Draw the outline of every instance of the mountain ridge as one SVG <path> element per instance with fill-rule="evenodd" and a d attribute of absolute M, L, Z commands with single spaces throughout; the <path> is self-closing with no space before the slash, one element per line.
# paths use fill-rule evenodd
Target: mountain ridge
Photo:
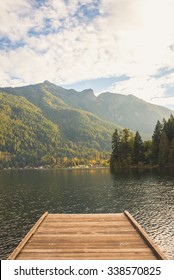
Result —
<path fill-rule="evenodd" d="M 100 161 L 103 159 L 108 160 L 111 149 L 111 141 L 113 132 L 116 128 L 120 131 L 126 127 L 133 131 L 138 130 L 141 135 L 150 138 L 158 119 L 168 118 L 173 111 L 166 108 L 148 103 L 132 95 L 125 96 L 120 94 L 116 94 L 105 92 L 96 97 L 92 89 L 86 89 L 80 92 L 73 89 L 66 89 L 49 82 L 49 81 L 33 85 L 29 85 L 22 87 L 16 87 L 0 88 L 1 111 L 0 128 L 0 166 L 24 166 L 28 164 L 33 166 L 51 164 L 63 166 L 68 166 L 72 164 L 88 162 L 91 160 Z"/>
<path fill-rule="evenodd" d="M 13 94 L 25 96 L 29 101 L 34 102 L 38 107 L 39 99 L 42 99 L 44 90 L 48 95 L 51 94 L 54 98 L 54 102 L 65 108 L 77 109 L 92 113 L 101 119 L 105 121 L 110 122 L 114 125 L 120 127 L 126 127 L 130 129 L 134 132 L 138 130 L 145 138 L 150 138 L 153 132 L 154 127 L 158 119 L 162 122 L 163 118 L 168 118 L 174 111 L 167 108 L 163 106 L 155 105 L 145 101 L 131 94 L 127 95 L 118 94 L 116 93 L 104 92 L 97 96 L 95 96 L 93 89 L 86 89 L 82 91 L 77 91 L 73 89 L 66 89 L 50 82 L 46 80 L 42 83 L 39 83 L 35 85 L 30 85 L 22 87 L 13 87 L 4 88 L 0 89 Z M 34 91 L 34 101 L 32 96 Z M 29 90 L 28 94 L 26 92 Z"/>
<path fill-rule="evenodd" d="M 1 110 L 0 131 L 0 170 L 2 167 L 16 167 L 28 165 L 36 166 L 45 164 L 49 165 L 54 164 L 62 166 L 69 166 L 78 160 L 81 164 L 90 160 L 103 158 L 107 158 L 111 148 L 111 136 L 115 126 L 112 124 L 102 120 L 91 112 L 87 112 L 67 104 L 60 98 L 53 94 L 42 84 L 16 88 L 6 88 L 0 89 Z M 36 118 L 37 114 L 39 114 L 39 118 Z M 14 114 L 8 114 L 9 111 Z M 14 107 L 13 103 L 17 104 Z M 21 113 L 17 114 L 19 110 Z"/>

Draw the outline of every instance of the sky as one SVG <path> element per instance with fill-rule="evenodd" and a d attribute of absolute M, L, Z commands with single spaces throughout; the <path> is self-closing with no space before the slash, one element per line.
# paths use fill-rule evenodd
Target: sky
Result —
<path fill-rule="evenodd" d="M 68 88 L 73 88 L 80 91 L 87 88 L 93 88 L 96 95 L 102 92 L 109 92 L 125 94 L 132 94 L 148 102 L 174 109 L 174 0 L 168 0 L 14 0 L 0 1 L 0 87 L 14 86 L 21 86 L 38 83 L 48 80 L 53 83 Z"/>

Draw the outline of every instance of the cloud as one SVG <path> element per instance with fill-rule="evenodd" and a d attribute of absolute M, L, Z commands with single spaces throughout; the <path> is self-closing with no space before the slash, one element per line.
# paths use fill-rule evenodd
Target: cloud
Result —
<path fill-rule="evenodd" d="M 3 37 L 7 37 L 11 39 L 11 40 L 15 40 L 19 39 L 25 35 L 26 29 L 30 27 L 31 23 L 30 22 L 26 16 L 30 11 L 30 5 L 26 2 L 28 1 L 16 0 L 15 2 L 15 6 L 13 0 L 9 0 L 5 1 L 1 1 L 0 6 L 0 36 Z"/>
<path fill-rule="evenodd" d="M 148 102 L 173 108 L 174 108 L 174 72 L 158 78 L 157 78 L 149 76 L 142 76 L 132 77 L 126 80 L 119 81 L 119 83 L 115 83 L 110 87 L 106 90 L 114 93 L 118 93 L 125 94 L 125 95 L 132 94 Z M 169 90 L 172 89 L 172 91 Z"/>
<path fill-rule="evenodd" d="M 15 0 L 5 0 L 0 5 L 0 38 L 1 42 L 0 51 L 1 72 L 0 81 L 0 86 L 13 86 L 39 82 L 46 79 L 58 84 L 76 83 L 85 80 L 124 76 L 131 77 L 126 81 L 121 81 L 108 89 L 127 94 L 131 93 L 149 101 L 156 102 L 172 93 L 173 73 L 160 72 L 161 77 L 157 76 L 161 69 L 174 69 L 174 19 L 173 15 L 174 5 L 173 0 L 91 0 L 47 0 L 43 1 Z"/>

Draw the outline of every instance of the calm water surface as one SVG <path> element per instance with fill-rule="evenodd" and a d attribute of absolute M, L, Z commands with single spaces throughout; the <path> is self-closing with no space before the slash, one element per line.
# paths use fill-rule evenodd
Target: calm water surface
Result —
<path fill-rule="evenodd" d="M 43 213 L 47 211 L 51 213 L 116 213 L 128 210 L 138 221 L 170 259 L 174 259 L 174 171 L 162 171 L 126 172 L 113 175 L 108 169 L 75 169 L 71 170 L 34 170 L 0 171 L 0 229 L 1 233 L 0 256 L 1 259 L 6 259 L 19 242 Z"/>

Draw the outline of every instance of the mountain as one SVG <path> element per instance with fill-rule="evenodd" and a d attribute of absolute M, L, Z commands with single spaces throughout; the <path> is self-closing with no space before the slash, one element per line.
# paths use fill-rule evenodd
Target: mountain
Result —
<path fill-rule="evenodd" d="M 19 166 L 28 164 L 31 165 L 47 164 L 65 162 L 69 159 L 97 159 L 106 157 L 111 150 L 111 137 L 115 128 L 120 129 L 127 127 L 134 131 L 139 130 L 140 134 L 150 138 L 154 129 L 156 122 L 164 118 L 168 118 L 173 111 L 166 108 L 148 103 L 132 95 L 125 96 L 120 94 L 106 93 L 95 96 L 92 89 L 87 89 L 79 93 L 73 89 L 68 90 L 47 81 L 43 83 L 13 88 L 0 88 L 0 112 L 1 116 L 0 123 L 0 162 L 5 162 L 10 158 L 11 162 L 17 163 Z"/>
<path fill-rule="evenodd" d="M 0 89 L 0 110 L 1 114 L 0 129 L 0 164 L 4 166 L 5 162 L 10 158 L 7 165 L 13 166 L 15 162 L 16 166 L 50 164 L 55 163 L 60 164 L 68 159 L 78 158 L 88 160 L 96 159 L 100 157 L 105 158 L 111 148 L 111 136 L 115 128 L 114 125 L 99 118 L 92 113 L 77 109 L 67 104 L 60 98 L 48 91 L 44 84 L 39 84 L 34 86 L 30 86 L 12 89 L 13 88 Z"/>
<path fill-rule="evenodd" d="M 105 109 L 105 114 L 110 116 L 109 120 L 121 126 L 126 127 L 130 129 L 134 132 L 138 130 L 142 136 L 149 138 L 151 137 L 155 126 L 158 120 L 162 121 L 163 118 L 168 119 L 169 115 L 174 113 L 174 111 L 164 107 L 148 103 L 132 95 L 126 95 L 128 96 L 117 94 L 107 93 L 103 93 L 98 97 L 101 103 L 107 108 L 107 113 Z"/>
<path fill-rule="evenodd" d="M 115 128 L 115 125 L 101 119 L 95 115 L 90 112 L 72 104 L 66 100 L 64 102 L 62 95 L 67 95 L 68 99 L 71 99 L 72 92 L 74 92 L 74 104 L 78 102 L 78 98 L 81 93 L 77 93 L 74 89 L 69 91 L 60 87 L 54 85 L 46 81 L 46 82 L 39 84 L 16 88 L 4 88 L 3 90 L 7 93 L 13 94 L 17 96 L 22 96 L 24 97 L 33 104 L 41 109 L 45 117 L 60 127 L 64 139 L 74 142 L 81 146 L 86 146 L 99 149 L 100 150 L 108 150 L 110 146 L 110 137 L 112 133 Z"/>
<path fill-rule="evenodd" d="M 150 138 L 152 134 L 157 121 L 158 120 L 162 121 L 164 117 L 167 120 L 170 114 L 174 114 L 174 111 L 164 107 L 148 103 L 132 95 L 124 95 L 113 93 L 107 92 L 103 93 L 96 97 L 92 89 L 87 89 L 81 92 L 78 92 L 72 89 L 68 90 L 61 87 L 55 85 L 47 81 L 44 82 L 44 87 L 55 96 L 59 98 L 65 102 L 65 103 L 74 108 L 84 110 L 90 112 L 94 114 L 103 120 L 111 122 L 118 126 L 122 127 L 126 127 L 130 129 L 135 132 L 138 130 L 145 138 Z"/>

